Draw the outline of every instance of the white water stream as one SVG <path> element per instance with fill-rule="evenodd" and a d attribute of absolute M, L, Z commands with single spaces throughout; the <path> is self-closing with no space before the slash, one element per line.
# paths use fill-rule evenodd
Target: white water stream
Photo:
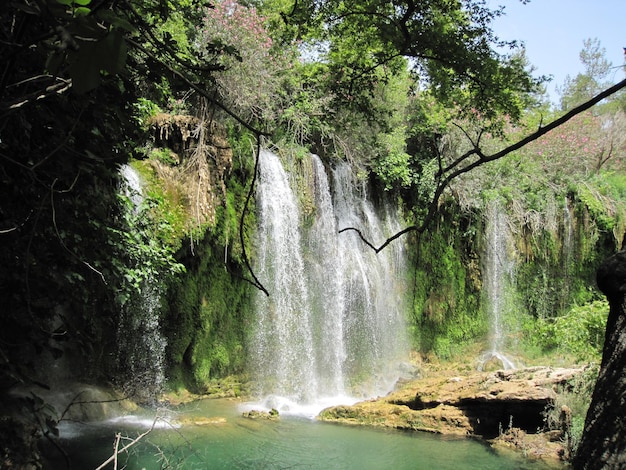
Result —
<path fill-rule="evenodd" d="M 512 311 L 514 300 L 513 286 L 515 262 L 512 256 L 512 239 L 507 216 L 498 201 L 492 201 L 486 209 L 485 245 L 483 256 L 483 301 L 489 317 L 491 326 L 489 350 L 483 354 L 479 368 L 483 368 L 487 362 L 495 361 L 500 363 L 504 369 L 514 369 L 516 364 L 503 353 L 506 346 L 506 316 Z"/>
<path fill-rule="evenodd" d="M 330 182 L 323 164 L 315 154 L 311 156 L 315 213 L 313 222 L 304 229 L 298 198 L 278 157 L 271 152 L 261 151 L 257 198 L 259 225 L 257 274 L 271 295 L 257 293 L 255 330 L 250 343 L 250 361 L 258 386 L 259 403 L 251 404 L 255 408 L 277 408 L 280 412 L 314 416 L 324 407 L 388 393 L 400 375 L 400 369 L 408 356 L 408 344 L 402 306 L 404 290 L 401 280 L 404 273 L 402 244 L 398 243 L 377 255 L 361 241 L 355 231 L 338 233 L 340 228 L 357 227 L 371 240 L 382 241 L 400 226 L 389 210 L 376 210 L 356 181 L 348 165 L 341 165 L 334 170 Z"/>
<path fill-rule="evenodd" d="M 160 318 L 162 289 L 158 279 L 148 279 L 142 282 L 140 294 L 125 301 L 121 308 L 117 334 L 117 363 L 125 391 L 134 398 L 144 401 L 150 401 L 161 391 L 165 383 L 164 365 L 167 342 L 161 331 Z M 138 173 L 129 165 L 123 165 L 120 169 L 120 173 L 123 178 L 121 190 L 131 201 L 132 220 L 140 215 L 143 196 L 141 181 Z M 139 264 L 145 260 L 135 260 Z"/>

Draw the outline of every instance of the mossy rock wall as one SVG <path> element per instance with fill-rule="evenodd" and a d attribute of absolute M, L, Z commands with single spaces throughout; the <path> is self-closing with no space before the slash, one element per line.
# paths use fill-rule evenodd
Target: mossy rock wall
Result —
<path fill-rule="evenodd" d="M 463 210 L 450 199 L 441 206 L 439 215 L 427 231 L 419 236 L 411 235 L 410 261 L 413 268 L 412 309 L 410 313 L 410 326 L 414 347 L 423 354 L 433 353 L 441 358 L 448 358 L 459 350 L 459 346 L 486 339 L 489 329 L 489 316 L 481 302 L 483 275 L 481 262 L 484 230 L 484 218 L 480 209 Z M 513 286 L 516 305 L 511 309 L 510 318 L 503 318 L 513 341 L 525 341 L 524 335 L 535 334 L 533 325 L 536 320 L 551 320 L 567 314 L 571 308 L 602 299 L 595 285 L 595 273 L 600 262 L 618 249 L 614 231 L 606 227 L 601 220 L 596 220 L 583 201 L 573 196 L 567 202 L 571 210 L 557 217 L 556 230 L 531 231 L 526 225 L 513 227 L 516 258 Z"/>
<path fill-rule="evenodd" d="M 245 371 L 245 337 L 252 314 L 253 286 L 243 279 L 247 274 L 240 239 L 240 223 L 254 166 L 254 159 L 248 154 L 227 145 L 226 134 L 219 134 L 222 143 L 220 149 L 229 155 L 228 160 L 234 164 L 226 170 L 220 172 L 215 193 L 222 195 L 219 204 L 215 204 L 211 223 L 205 225 L 201 237 L 192 236 L 182 242 L 177 258 L 187 270 L 169 285 L 163 323 L 164 333 L 167 339 L 166 357 L 167 377 L 171 388 L 185 388 L 196 393 L 205 393 L 215 381 L 233 375 L 242 375 Z M 256 229 L 253 199 L 248 207 L 241 234 L 248 250 L 248 256 L 253 256 L 251 240 Z M 237 158 L 232 160 L 233 153 Z"/>
<path fill-rule="evenodd" d="M 449 204 L 442 207 L 440 214 L 428 231 L 410 240 L 410 260 L 413 267 L 413 277 L 412 308 L 410 322 L 414 347 L 423 353 L 433 352 L 444 359 L 454 353 L 455 346 L 482 336 L 487 330 L 487 323 L 479 308 L 480 290 L 479 260 L 475 246 L 476 221 L 471 214 L 462 214 L 455 205 Z"/>
<path fill-rule="evenodd" d="M 224 250 L 209 233 L 196 247 L 193 256 L 189 252 L 182 260 L 187 267 L 187 272 L 170 287 L 168 311 L 165 322 L 165 333 L 168 340 L 167 353 L 168 377 L 173 387 L 182 386 L 196 393 L 205 392 L 210 381 L 234 374 L 240 374 L 244 372 L 246 320 L 251 316 L 251 286 L 242 280 L 239 266 L 235 262 L 224 263 Z"/>

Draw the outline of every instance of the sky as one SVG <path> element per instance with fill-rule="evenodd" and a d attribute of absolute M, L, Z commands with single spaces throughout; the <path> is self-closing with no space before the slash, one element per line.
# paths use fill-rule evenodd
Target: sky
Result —
<path fill-rule="evenodd" d="M 573 77 L 584 71 L 579 56 L 585 39 L 597 38 L 606 50 L 606 57 L 614 67 L 607 79 L 612 83 L 616 83 L 626 77 L 624 71 L 620 66 L 624 64 L 624 47 L 626 47 L 626 0 L 531 0 L 526 6 L 519 0 L 487 0 L 492 8 L 500 5 L 505 6 L 505 16 L 496 19 L 492 26 L 497 35 L 504 40 L 520 40 L 524 42 L 528 59 L 536 68 L 534 75 L 550 75 L 554 78 L 548 86 L 551 102 L 558 102 L 559 96 L 555 87 L 562 86 L 567 76 Z"/>

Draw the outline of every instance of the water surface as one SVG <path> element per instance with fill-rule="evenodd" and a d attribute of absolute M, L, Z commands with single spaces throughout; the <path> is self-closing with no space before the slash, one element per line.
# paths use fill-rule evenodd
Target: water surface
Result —
<path fill-rule="evenodd" d="M 499 455 L 481 442 L 468 439 L 448 438 L 431 434 L 339 425 L 291 416 L 281 418 L 277 421 L 253 420 L 241 417 L 241 404 L 227 400 L 205 400 L 184 406 L 162 421 L 129 452 L 118 456 L 118 468 L 150 470 L 164 468 L 205 469 L 411 469 L 482 469 L 487 470 L 510 469 L 540 469 L 548 467 L 536 462 L 528 462 L 516 457 Z M 61 443 L 71 459 L 71 468 L 94 469 L 111 455 L 117 431 L 129 439 L 120 440 L 120 445 L 133 439 L 151 426 L 154 415 L 142 415 L 90 425 L 64 424 L 61 430 Z M 51 469 L 64 468 L 64 461 L 60 458 L 44 467 Z M 181 424 L 201 417 L 206 423 L 200 426 Z"/>

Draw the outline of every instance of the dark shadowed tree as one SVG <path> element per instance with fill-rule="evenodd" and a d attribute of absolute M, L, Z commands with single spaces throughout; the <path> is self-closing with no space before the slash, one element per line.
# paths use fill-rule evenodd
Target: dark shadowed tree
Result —
<path fill-rule="evenodd" d="M 586 420 L 582 438 L 573 463 L 575 469 L 593 470 L 600 469 L 621 469 L 626 468 L 626 384 L 626 253 L 623 246 L 621 251 L 610 257 L 602 264 L 597 273 L 597 282 L 600 289 L 607 297 L 610 307 L 600 372 L 593 394 Z"/>

